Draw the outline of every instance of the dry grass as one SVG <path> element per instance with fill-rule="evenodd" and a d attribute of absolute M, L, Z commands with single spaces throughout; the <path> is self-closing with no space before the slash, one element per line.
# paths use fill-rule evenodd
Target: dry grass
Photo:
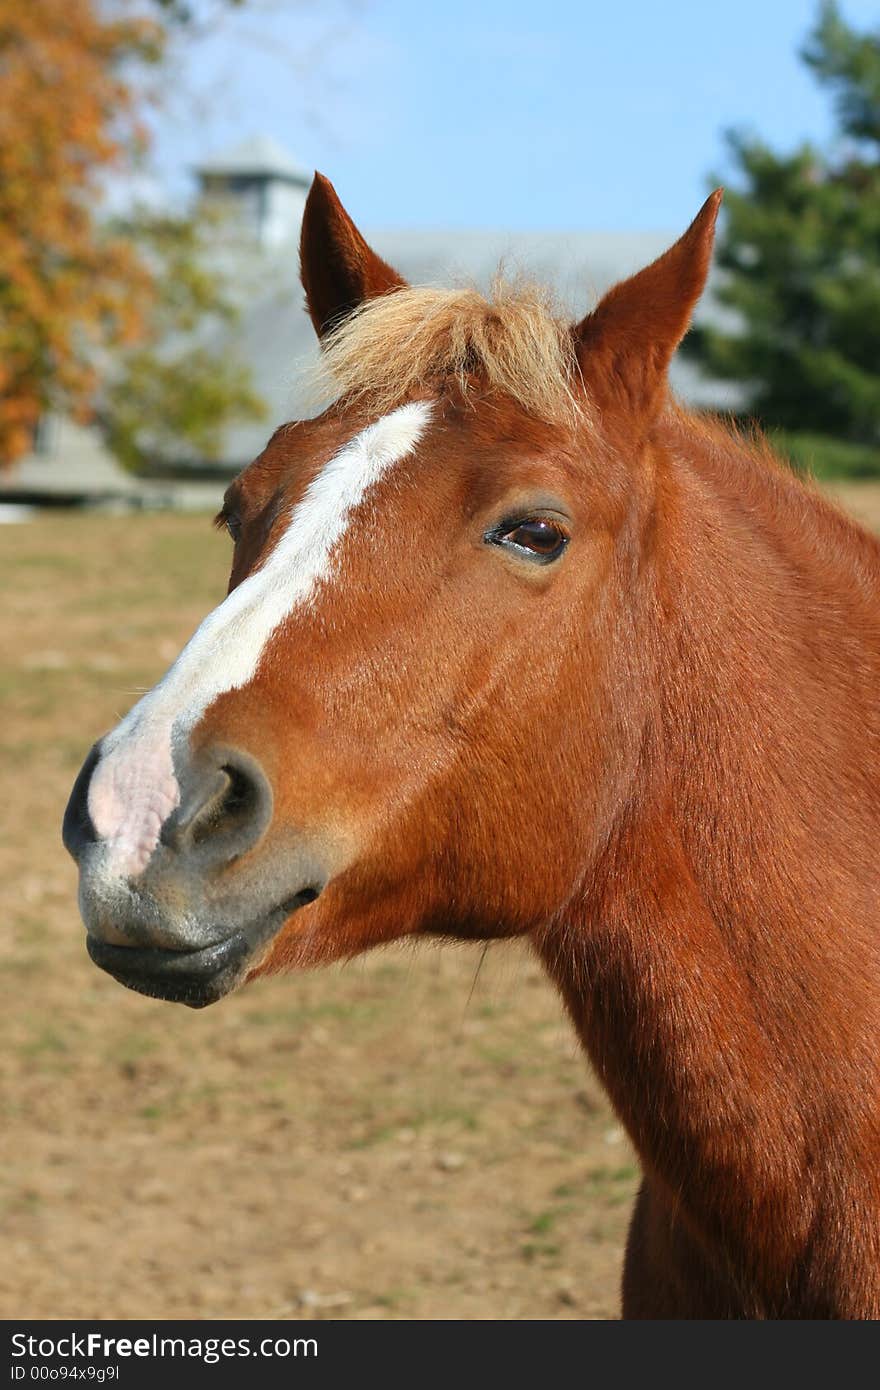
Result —
<path fill-rule="evenodd" d="M 6 1002 L 3 1010 L 0 1317 L 596 1317 L 616 1314 L 622 1245 L 637 1172 L 620 1130 L 583 1062 L 555 995 L 523 948 L 492 948 L 468 1003 L 480 949 L 397 948 L 346 967 L 261 983 L 201 1014 L 144 999 L 122 989 L 88 963 L 76 907 L 75 870 L 60 847 L 59 826 L 70 783 L 89 744 L 158 676 L 224 587 L 229 553 L 205 518 L 51 518 L 1 531 L 7 584 L 1 615 L 2 678 L 0 862 Z"/>

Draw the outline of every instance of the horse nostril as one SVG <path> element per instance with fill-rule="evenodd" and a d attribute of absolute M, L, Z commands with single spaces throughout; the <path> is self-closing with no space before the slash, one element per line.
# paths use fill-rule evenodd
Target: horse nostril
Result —
<path fill-rule="evenodd" d="M 257 762 L 242 751 L 226 749 L 217 750 L 207 763 L 202 758 L 184 779 L 184 787 L 180 805 L 164 826 L 161 835 L 162 842 L 179 852 L 191 851 L 221 862 L 229 862 L 253 846 L 261 836 L 271 820 L 272 795 L 268 780 Z"/>
<path fill-rule="evenodd" d="M 203 843 L 219 830 L 228 830 L 246 823 L 259 804 L 259 790 L 241 768 L 226 764 L 218 769 L 214 790 L 204 805 L 196 813 L 190 827 L 190 841 L 195 845 Z"/>
<path fill-rule="evenodd" d="M 98 837 L 88 809 L 88 791 L 92 776 L 101 756 L 101 739 L 91 749 L 75 781 L 64 814 L 62 829 L 63 845 L 76 860 L 88 845 L 95 843 Z"/>

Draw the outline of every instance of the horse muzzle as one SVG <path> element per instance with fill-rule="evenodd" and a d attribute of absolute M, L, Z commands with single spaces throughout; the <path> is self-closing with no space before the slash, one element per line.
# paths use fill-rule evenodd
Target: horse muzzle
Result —
<path fill-rule="evenodd" d="M 128 840 L 99 833 L 92 811 L 94 779 L 102 774 L 102 745 L 93 747 L 75 782 L 64 817 L 63 841 L 80 869 L 79 907 L 87 929 L 87 948 L 92 961 L 121 983 L 140 993 L 198 1008 L 219 1000 L 247 977 L 291 915 L 318 897 L 325 880 L 320 867 L 301 845 L 273 854 L 264 843 L 272 818 L 273 800 L 271 786 L 256 759 L 241 750 L 223 746 L 206 751 L 177 771 L 179 791 L 174 808 L 161 820 L 152 806 L 133 823 L 148 827 L 149 839 L 130 835 L 132 819 L 124 805 L 117 818 Z M 101 788 L 103 810 L 119 789 Z"/>

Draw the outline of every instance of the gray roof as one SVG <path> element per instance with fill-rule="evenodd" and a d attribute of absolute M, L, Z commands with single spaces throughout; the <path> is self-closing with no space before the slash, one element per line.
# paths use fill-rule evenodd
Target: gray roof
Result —
<path fill-rule="evenodd" d="M 312 172 L 297 163 L 275 139 L 267 135 L 256 135 L 244 139 L 209 157 L 195 166 L 195 172 L 200 175 L 233 175 L 268 176 L 307 185 L 311 182 Z"/>
<path fill-rule="evenodd" d="M 511 233 L 502 231 L 388 230 L 366 231 L 370 244 L 412 283 L 446 285 L 467 282 L 486 288 L 500 265 L 509 276 L 521 271 L 556 291 L 561 306 L 576 320 L 589 310 L 608 286 L 652 261 L 676 239 L 677 232 L 626 232 Z M 316 357 L 316 342 L 299 282 L 296 244 L 249 256 L 235 264 L 242 315 L 232 332 L 238 352 L 250 366 L 255 387 L 269 406 L 265 421 L 230 425 L 222 455 L 229 464 L 242 466 L 259 453 L 272 429 L 288 420 L 315 414 L 316 406 L 305 394 L 305 368 Z M 738 401 L 735 387 L 705 380 L 691 363 L 678 358 L 672 365 L 672 387 L 688 405 L 734 408 Z M 710 283 L 697 317 L 714 316 Z"/>

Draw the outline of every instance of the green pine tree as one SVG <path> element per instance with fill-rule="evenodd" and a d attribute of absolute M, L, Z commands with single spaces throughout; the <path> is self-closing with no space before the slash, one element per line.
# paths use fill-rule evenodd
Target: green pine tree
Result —
<path fill-rule="evenodd" d="M 781 429 L 793 457 L 811 456 L 821 472 L 823 448 L 815 439 L 805 449 L 803 435 L 832 437 L 860 448 L 836 451 L 839 458 L 871 463 L 880 472 L 880 29 L 857 34 L 844 21 L 834 0 L 825 0 L 801 56 L 833 98 L 839 134 L 828 151 L 806 143 L 792 153 L 779 155 L 758 139 L 734 132 L 726 137 L 739 176 L 725 196 L 726 219 L 718 250 L 718 263 L 724 273 L 716 295 L 721 304 L 735 313 L 738 326 L 700 326 L 686 339 L 685 349 L 713 377 L 741 382 L 747 393 L 747 412 L 772 429 Z"/>

